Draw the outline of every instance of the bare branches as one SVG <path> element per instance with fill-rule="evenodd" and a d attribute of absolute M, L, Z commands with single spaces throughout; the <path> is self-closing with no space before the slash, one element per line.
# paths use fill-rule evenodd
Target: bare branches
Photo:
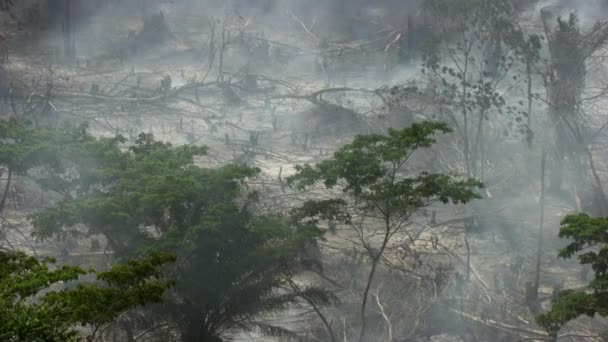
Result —
<path fill-rule="evenodd" d="M 381 91 L 380 89 L 376 90 L 361 88 L 339 87 L 337 88 L 330 88 L 322 89 L 306 95 L 298 95 L 294 94 L 284 95 L 279 95 L 271 96 L 271 99 L 298 99 L 310 101 L 314 104 L 319 104 L 322 102 L 326 102 L 322 99 L 322 95 L 329 93 L 342 92 L 360 92 L 374 94 L 383 99 L 380 95 Z"/>
<path fill-rule="evenodd" d="M 525 333 L 537 337 L 546 337 L 548 336 L 546 332 L 540 330 L 528 329 L 515 326 L 491 319 L 485 319 L 463 311 L 451 308 L 446 308 L 451 312 L 455 313 L 463 318 L 479 324 L 480 324 L 497 329 L 507 332 L 515 334 L 521 333 Z"/>
<path fill-rule="evenodd" d="M 377 287 L 375 295 L 376 303 L 380 310 L 380 313 L 384 320 L 386 324 L 387 328 L 387 336 L 386 341 L 388 342 L 392 342 L 393 340 L 393 326 L 391 320 L 385 310 L 384 307 L 381 302 L 380 297 L 380 291 L 381 285 Z"/>
<path fill-rule="evenodd" d="M 126 97 L 112 96 L 98 95 L 84 92 L 62 91 L 54 91 L 53 94 L 55 96 L 69 98 L 75 98 L 108 101 L 116 102 L 152 103 L 176 97 L 178 94 L 187 90 L 202 88 L 217 84 L 217 82 L 211 82 L 209 83 L 196 83 L 188 84 L 178 87 L 173 88 L 171 91 L 150 97 Z M 37 96 L 43 96 L 42 94 Z"/>
<path fill-rule="evenodd" d="M 316 42 L 319 42 L 320 40 L 311 30 L 314 25 L 310 28 L 305 25 L 293 12 L 289 11 L 288 12 L 288 13 L 292 19 L 298 23 L 309 36 L 313 38 Z"/>
<path fill-rule="evenodd" d="M 583 52 L 585 56 L 589 57 L 600 48 L 605 44 L 608 39 L 608 21 L 604 22 L 598 23 L 588 32 L 583 36 L 580 43 L 582 47 Z"/>

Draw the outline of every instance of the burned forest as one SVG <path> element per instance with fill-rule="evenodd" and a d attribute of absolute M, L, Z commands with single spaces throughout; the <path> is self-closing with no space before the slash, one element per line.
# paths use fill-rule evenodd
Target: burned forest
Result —
<path fill-rule="evenodd" d="M 349 342 L 608 341 L 608 59 L 608 0 L 0 0 L 0 342 L 234 342 L 257 341 Z"/>

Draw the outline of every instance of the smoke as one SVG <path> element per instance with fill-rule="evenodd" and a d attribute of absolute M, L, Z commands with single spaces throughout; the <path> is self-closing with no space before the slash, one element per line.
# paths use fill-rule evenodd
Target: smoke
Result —
<path fill-rule="evenodd" d="M 171 76 L 174 88 L 196 81 L 214 81 L 223 76 L 225 82 L 237 84 L 230 92 L 209 87 L 201 89 L 202 103 L 191 99 L 198 111 L 187 113 L 188 105 L 163 108 L 163 119 L 156 112 L 146 117 L 138 117 L 144 104 L 120 103 L 106 112 L 118 111 L 122 117 L 111 124 L 119 129 L 136 122 L 124 130 L 153 131 L 159 139 L 180 143 L 213 144 L 222 162 L 233 152 L 228 147 L 232 141 L 245 146 L 248 140 L 261 144 L 247 151 L 268 150 L 268 156 L 286 152 L 287 157 L 280 161 L 264 160 L 267 166 L 275 162 L 276 170 L 264 169 L 274 176 L 298 158 L 315 159 L 310 155 L 301 156 L 302 150 L 311 146 L 325 156 L 351 136 L 371 128 L 400 128 L 419 118 L 437 118 L 426 98 L 414 99 L 398 91 L 391 92 L 395 105 L 387 106 L 373 93 L 342 92 L 324 95 L 323 100 L 331 104 L 322 107 L 303 97 L 325 88 L 389 89 L 396 85 L 416 85 L 411 79 L 419 76 L 420 62 L 414 58 L 408 65 L 398 59 L 399 34 L 407 29 L 409 15 L 417 13 L 421 0 L 161 0 L 103 1 L 73 0 L 77 57 L 85 71 L 96 76 L 77 80 L 87 92 L 92 83 L 118 97 L 140 96 L 155 97 L 159 94 L 154 87 L 167 75 Z M 488 229 L 496 250 L 502 248 L 510 253 L 517 247 L 522 252 L 535 249 L 530 239 L 525 239 L 536 226 L 538 162 L 535 156 L 528 159 L 529 150 L 520 138 L 491 137 L 484 146 L 485 159 L 488 175 L 484 181 L 488 186 L 483 204 L 477 207 L 480 225 Z M 589 26 L 608 15 L 608 0 L 542 0 L 528 7 L 526 15 L 537 24 L 541 8 L 550 9 L 554 18 L 576 12 L 584 26 Z M 16 10 L 24 20 L 37 3 L 46 23 L 38 30 L 40 46 L 51 46 L 60 52 L 63 43 L 61 21 L 55 18 L 61 14 L 60 0 L 29 0 L 20 2 Z M 161 43 L 136 50 L 136 38 L 143 28 L 145 19 L 162 12 L 172 36 Z M 435 162 L 450 166 L 450 172 L 460 173 L 458 139 L 451 136 L 435 151 L 429 152 Z M 507 130 L 505 118 L 497 115 L 478 123 L 490 131 Z M 391 283 L 384 289 L 396 292 L 402 290 L 401 278 L 383 274 Z M 488 263 L 477 267 L 486 279 L 498 272 Z M 526 93 L 507 93 L 509 103 L 527 99 Z M 222 57 L 222 76 L 218 71 L 222 38 L 227 45 Z M 206 115 L 221 120 L 217 126 L 199 118 Z M 438 221 L 447 221 L 457 214 L 440 212 Z M 287 134 L 300 145 L 289 151 Z M 535 121 L 546 108 L 535 103 Z M 540 94 L 544 91 L 538 80 L 533 91 Z M 486 244 L 483 238 L 470 238 L 474 244 Z M 59 66 L 66 74 L 78 68 Z M 417 85 L 423 89 L 427 80 L 420 77 Z M 364 263 L 353 267 L 359 272 L 368 267 Z M 205 72 L 211 59 L 214 67 L 210 73 Z M 263 98 L 265 92 L 281 99 Z M 450 259 L 450 266 L 461 267 L 456 261 Z M 453 315 L 442 319 L 454 324 Z M 514 273 L 505 266 L 501 273 Z M 212 29 L 216 38 L 211 48 Z M 299 95 L 299 99 L 287 98 L 291 94 Z M 405 298 L 391 292 L 391 298 Z M 213 108 L 212 115 L 205 111 L 206 107 Z M 233 130 L 227 122 L 241 127 Z M 547 225 L 560 225 L 557 219 Z M 141 107 L 130 112 L 130 105 Z M 215 60 L 209 56 L 214 48 Z M 457 242 L 451 248 L 462 248 Z M 540 128 L 543 122 L 534 122 Z"/>
<path fill-rule="evenodd" d="M 542 9 L 549 10 L 552 15 L 556 18 L 558 17 L 567 18 L 571 12 L 576 13 L 583 27 L 589 27 L 597 22 L 605 19 L 608 12 L 608 2 L 605 0 L 587 0 L 583 1 L 571 0 L 545 0 L 537 3 L 533 10 L 535 16 L 538 16 Z"/>

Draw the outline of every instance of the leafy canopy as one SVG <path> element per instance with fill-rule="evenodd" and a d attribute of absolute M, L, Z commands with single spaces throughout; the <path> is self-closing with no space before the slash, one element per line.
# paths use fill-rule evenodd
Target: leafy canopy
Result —
<path fill-rule="evenodd" d="M 175 254 L 179 258 L 171 273 L 176 282 L 172 296 L 164 304 L 162 313 L 179 327 L 185 341 L 216 341 L 229 330 L 262 328 L 266 332 L 289 334 L 285 330 L 259 323 L 256 318 L 265 313 L 281 310 L 304 294 L 320 303 L 327 303 L 332 300 L 330 295 L 318 288 L 308 288 L 297 294 L 283 291 L 283 287 L 299 269 L 299 264 L 305 257 L 305 248 L 322 234 L 313 226 L 293 228 L 289 221 L 282 218 L 256 214 L 257 194 L 246 187 L 246 180 L 256 176 L 259 170 L 243 165 L 227 165 L 216 168 L 201 167 L 194 162 L 207 151 L 205 147 L 175 146 L 157 141 L 149 134 L 141 134 L 132 146 L 125 146 L 123 139 L 89 139 L 70 148 L 72 170 L 67 185 L 74 196 L 67 196 L 55 205 L 32 216 L 37 236 L 45 238 L 68 232 L 90 235 L 103 234 L 117 255 L 123 257 L 141 250 L 164 250 Z M 69 178 L 60 174 L 57 179 Z M 58 180 L 49 184 L 62 184 Z"/>
<path fill-rule="evenodd" d="M 449 127 L 443 123 L 424 121 L 400 130 L 389 130 L 387 135 L 372 134 L 356 136 L 352 142 L 342 147 L 329 159 L 312 166 L 307 164 L 296 167 L 296 174 L 288 178 L 288 182 L 301 190 L 321 182 L 329 189 L 336 187 L 342 191 L 343 196 L 321 200 L 310 200 L 294 211 L 294 217 L 300 226 L 316 227 L 319 220 L 331 220 L 348 224 L 355 232 L 361 246 L 365 249 L 372 264 L 363 292 L 360 313 L 360 328 L 359 341 L 364 341 L 366 332 L 366 307 L 370 289 L 380 260 L 392 237 L 406 227 L 411 214 L 434 201 L 460 203 L 465 203 L 479 196 L 475 191 L 482 184 L 472 179 L 461 179 L 447 174 L 422 172 L 417 175 L 406 164 L 417 150 L 429 147 L 435 143 L 434 134 L 450 132 Z M 381 242 L 371 240 L 372 235 L 380 236 Z M 367 231 L 379 230 L 380 234 L 368 234 Z M 357 223 L 353 225 L 352 217 L 357 217 Z"/>
<path fill-rule="evenodd" d="M 80 341 L 80 334 L 75 327 L 82 325 L 89 325 L 95 333 L 98 327 L 111 322 L 123 313 L 136 307 L 161 301 L 165 290 L 171 286 L 171 282 L 162 277 L 161 266 L 176 259 L 169 254 L 154 253 L 142 258 L 130 260 L 123 264 L 114 265 L 110 270 L 103 272 L 88 271 L 72 266 L 54 267 L 52 259 L 39 260 L 20 252 L 12 252 L 0 251 L 0 340 L 9 342 Z M 57 287 L 66 282 L 76 282 L 84 274 L 95 275 L 96 281 L 85 283 L 79 281 L 75 287 L 58 291 Z"/>
<path fill-rule="evenodd" d="M 582 315 L 587 315 L 592 317 L 596 314 L 608 316 L 608 218 L 595 218 L 585 214 L 568 215 L 563 219 L 559 237 L 568 238 L 572 240 L 567 246 L 559 251 L 559 256 L 563 258 L 572 258 L 576 253 L 581 264 L 591 266 L 595 274 L 594 278 L 588 286 L 588 290 L 564 290 L 548 312 L 541 314 L 536 321 L 552 335 L 556 335 L 564 324 Z"/>
<path fill-rule="evenodd" d="M 132 147 L 125 151 L 121 149 L 124 139 L 95 139 L 86 142 L 74 144 L 68 148 L 66 154 L 70 156 L 73 170 L 68 176 L 55 174 L 41 181 L 57 186 L 70 189 L 76 196 L 68 196 L 57 205 L 34 215 L 33 220 L 37 236 L 45 238 L 64 233 L 66 228 L 71 228 L 80 223 L 87 225 L 86 235 L 102 234 L 107 237 L 114 251 L 124 255 L 152 242 L 154 234 L 164 234 L 184 226 L 191 217 L 185 214 L 188 209 L 195 213 L 198 208 L 188 208 L 185 202 L 192 202 L 200 194 L 208 193 L 210 189 L 205 189 L 206 184 L 216 184 L 206 181 L 212 174 L 193 165 L 193 157 L 205 154 L 206 148 L 189 146 L 173 147 L 169 144 L 154 141 L 151 135 L 142 134 Z M 253 174 L 252 170 L 226 170 L 236 177 L 244 177 Z M 231 192 L 226 187 L 223 192 L 213 192 L 230 197 Z M 61 178 L 70 178 L 70 183 L 61 182 Z"/>
<path fill-rule="evenodd" d="M 383 212 L 409 213 L 435 199 L 445 203 L 465 203 L 479 196 L 473 190 L 482 185 L 476 180 L 462 180 L 449 175 L 424 172 L 414 177 L 410 177 L 405 169 L 405 165 L 415 151 L 429 147 L 436 142 L 433 136 L 436 133 L 446 133 L 451 131 L 446 124 L 428 121 L 414 124 L 402 130 L 389 130 L 387 135 L 372 134 L 356 137 L 353 142 L 340 148 L 331 159 L 323 161 L 313 166 L 307 164 L 296 168 L 297 173 L 287 181 L 302 189 L 321 182 L 328 188 L 340 186 L 344 193 L 352 197 L 364 209 L 376 209 Z M 335 203 L 327 207 L 335 211 Z M 312 207 L 313 203 L 307 203 L 307 207 Z"/>

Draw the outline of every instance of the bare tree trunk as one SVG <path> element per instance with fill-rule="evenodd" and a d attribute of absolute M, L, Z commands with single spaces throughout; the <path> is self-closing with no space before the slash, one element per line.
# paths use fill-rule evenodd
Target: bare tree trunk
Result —
<path fill-rule="evenodd" d="M 364 291 L 362 301 L 360 313 L 361 325 L 359 340 L 359 342 L 363 342 L 365 337 L 367 327 L 366 316 L 366 307 L 370 291 L 378 264 L 381 259 L 382 255 L 388 244 L 391 234 L 390 213 L 386 213 L 385 222 L 385 235 L 381 246 L 377 253 L 374 253 L 372 249 L 368 247 L 368 252 L 372 260 L 372 268 L 368 276 L 366 287 Z"/>
<path fill-rule="evenodd" d="M 64 51 L 64 55 L 66 62 L 71 63 L 76 59 L 76 54 L 75 43 L 73 33 L 73 29 L 72 4 L 72 0 L 64 0 L 64 14 L 63 29 Z"/>
<path fill-rule="evenodd" d="M 148 12 L 146 9 L 146 1 L 148 0 L 140 0 L 140 5 L 139 3 L 140 10 L 140 14 L 143 22 L 145 22 L 147 20 L 148 16 Z"/>
<path fill-rule="evenodd" d="M 5 187 L 2 198 L 0 202 L 0 212 L 1 214 L 4 210 L 6 206 L 6 201 L 10 190 L 12 178 L 13 171 L 12 173 L 12 171 L 9 167 L 8 172 L 6 185 Z"/>
<path fill-rule="evenodd" d="M 469 281 L 470 281 L 471 266 L 470 259 L 471 254 L 470 251 L 470 246 L 467 235 L 467 232 L 465 231 L 464 239 L 466 250 L 466 280 Z"/>
<path fill-rule="evenodd" d="M 470 147 L 468 131 L 469 131 L 468 126 L 468 112 L 466 106 L 467 106 L 464 98 L 466 95 L 466 87 L 464 84 L 465 82 L 463 81 L 463 90 L 462 90 L 465 95 L 463 95 L 462 104 L 462 109 L 464 121 L 464 135 L 463 139 L 464 147 L 464 156 L 465 162 L 467 179 L 471 177 L 470 152 Z"/>
<path fill-rule="evenodd" d="M 527 142 L 530 149 L 533 143 L 532 119 L 532 107 L 533 103 L 532 82 L 532 62 L 528 56 L 526 62 L 527 91 L 528 103 L 527 129 L 526 136 Z"/>
<path fill-rule="evenodd" d="M 564 120 L 566 126 L 578 144 L 580 149 L 584 152 L 589 161 L 589 165 L 596 187 L 595 191 L 597 192 L 598 199 L 600 202 L 600 208 L 599 212 L 603 215 L 608 212 L 608 199 L 606 196 L 601 179 L 596 169 L 592 152 L 590 150 L 586 144 L 584 139 L 581 135 L 569 121 Z"/>
<path fill-rule="evenodd" d="M 372 258 L 372 268 L 368 276 L 366 287 L 364 291 L 362 301 L 360 313 L 361 325 L 359 340 L 359 342 L 363 342 L 366 332 L 367 327 L 366 316 L 366 307 L 369 295 L 369 292 L 374 278 L 378 263 L 380 259 L 380 256 Z"/>
<path fill-rule="evenodd" d="M 469 70 L 470 54 L 470 45 L 467 49 L 466 37 L 464 40 L 465 51 L 464 49 L 464 65 L 461 72 L 462 73 L 461 88 L 461 96 L 460 103 L 464 121 L 463 124 L 464 156 L 466 167 L 466 175 L 468 179 L 472 177 L 471 169 L 470 150 L 471 147 L 469 135 L 469 122 L 468 114 L 469 114 L 467 102 L 468 84 L 467 82 Z"/>
<path fill-rule="evenodd" d="M 599 213 L 602 215 L 606 215 L 608 212 L 608 200 L 604 191 L 603 187 L 602 182 L 597 172 L 595 165 L 593 156 L 591 152 L 588 147 L 582 142 L 581 143 L 588 158 L 593 177 L 596 184 L 596 188 L 595 190 L 599 198 L 601 209 L 600 207 Z"/>
<path fill-rule="evenodd" d="M 543 147 L 541 159 L 541 188 L 539 206 L 540 204 L 540 218 L 538 234 L 537 251 L 537 255 L 534 285 L 533 298 L 535 301 L 538 297 L 538 291 L 539 287 L 541 266 L 542 256 L 543 234 L 544 220 L 544 211 L 545 189 L 545 174 L 546 158 L 546 154 Z"/>
<path fill-rule="evenodd" d="M 474 144 L 475 144 L 472 148 L 474 154 L 471 162 L 474 166 L 473 171 L 473 176 L 474 176 L 481 181 L 483 181 L 483 175 L 484 171 L 483 169 L 484 165 L 483 160 L 484 156 L 483 143 L 483 125 L 484 119 L 486 115 L 485 110 L 481 109 L 479 113 L 479 117 L 477 125 L 477 130 Z"/>
<path fill-rule="evenodd" d="M 376 296 L 376 302 L 380 310 L 380 313 L 385 321 L 387 326 L 387 335 L 388 335 L 386 339 L 387 342 L 393 342 L 393 325 L 381 302 L 380 297 L 380 291 L 379 287 L 376 291 L 375 298 Z"/>
<path fill-rule="evenodd" d="M 224 18 L 222 29 L 221 38 L 221 47 L 219 53 L 219 58 L 218 75 L 217 82 L 221 84 L 225 83 L 224 82 L 223 65 L 224 67 L 224 55 L 226 47 L 227 42 L 226 41 L 226 18 Z"/>

